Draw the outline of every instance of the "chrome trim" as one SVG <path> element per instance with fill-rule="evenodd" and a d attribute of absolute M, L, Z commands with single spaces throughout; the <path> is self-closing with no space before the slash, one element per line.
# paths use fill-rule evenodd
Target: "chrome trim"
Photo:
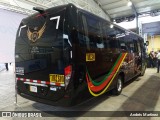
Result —
<path fill-rule="evenodd" d="M 23 83 L 26 84 L 39 86 L 48 87 L 48 85 L 36 83 L 26 82 Z"/>

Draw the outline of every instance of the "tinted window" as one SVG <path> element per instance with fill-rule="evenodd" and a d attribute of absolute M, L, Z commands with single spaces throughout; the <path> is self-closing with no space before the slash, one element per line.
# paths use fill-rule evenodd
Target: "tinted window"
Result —
<path fill-rule="evenodd" d="M 118 48 L 119 46 L 119 42 L 117 38 L 116 39 L 117 31 L 116 27 L 111 27 L 111 23 L 103 22 L 102 27 L 103 33 L 103 37 L 105 48 Z"/>
<path fill-rule="evenodd" d="M 102 30 L 101 26 L 100 22 L 101 24 L 100 20 L 98 20 L 95 16 L 89 15 L 87 15 L 83 13 L 79 13 L 81 16 L 81 18 L 80 18 L 82 21 L 83 22 L 79 21 L 79 32 L 78 36 L 80 43 L 80 45 L 86 45 L 87 48 L 104 48 L 104 45 L 102 35 Z M 83 30 L 84 32 L 84 33 L 82 32 Z"/>
<path fill-rule="evenodd" d="M 89 43 L 91 48 L 104 48 L 104 46 L 102 38 L 102 31 L 100 23 L 100 20 L 95 17 L 91 15 L 87 15 L 86 18 L 87 22 L 88 34 L 90 42 Z"/>
<path fill-rule="evenodd" d="M 23 43 L 21 44 L 28 42 L 26 43 L 33 44 L 38 44 L 38 46 L 62 46 L 63 44 L 63 28 L 64 12 L 60 12 L 58 13 L 47 15 L 42 16 L 38 14 L 39 15 L 34 15 L 28 18 L 23 20 L 20 27 L 19 34 L 21 35 L 16 37 L 18 38 L 20 37 L 20 39 L 18 39 L 17 40 L 18 43 Z M 21 27 L 25 25 L 27 26 L 25 28 L 21 28 Z"/>
<path fill-rule="evenodd" d="M 29 17 L 28 17 L 21 22 L 19 29 L 17 33 L 16 44 L 15 51 L 16 49 L 16 54 L 24 54 L 16 61 L 21 61 L 28 60 L 36 58 L 41 58 L 45 56 L 45 54 L 51 54 L 52 52 L 52 55 L 57 54 L 55 51 L 59 51 L 63 50 L 63 28 L 64 14 L 64 10 L 57 13 L 45 14 L 46 15 L 36 14 Z M 59 54 L 58 57 L 61 58 L 62 58 L 62 54 Z"/>

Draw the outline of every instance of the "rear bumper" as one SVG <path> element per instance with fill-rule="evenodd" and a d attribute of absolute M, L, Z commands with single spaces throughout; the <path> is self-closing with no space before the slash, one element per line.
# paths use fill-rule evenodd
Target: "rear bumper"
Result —
<path fill-rule="evenodd" d="M 71 101 L 71 99 L 69 98 L 64 98 L 57 101 L 53 101 L 46 99 L 41 98 L 29 95 L 24 93 L 20 93 L 18 92 L 19 95 L 27 99 L 38 102 L 50 105 L 57 106 L 67 106 L 65 107 L 70 106 L 72 106 Z"/>
<path fill-rule="evenodd" d="M 72 97 L 71 92 L 66 91 L 65 92 L 64 87 L 57 87 L 57 91 L 50 90 L 50 86 L 46 87 L 42 86 L 37 86 L 37 92 L 35 93 L 30 91 L 30 85 L 26 84 L 25 85 L 23 81 L 17 81 L 17 92 L 19 95 L 23 97 L 34 101 L 43 103 L 52 105 L 57 106 L 71 106 L 72 102 L 70 101 L 72 101 Z"/>

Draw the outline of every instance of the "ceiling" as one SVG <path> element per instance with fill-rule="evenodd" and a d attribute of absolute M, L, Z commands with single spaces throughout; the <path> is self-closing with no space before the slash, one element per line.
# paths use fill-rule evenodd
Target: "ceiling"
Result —
<path fill-rule="evenodd" d="M 19 4 L 19 2 L 23 2 L 34 6 L 40 6 L 46 8 L 52 7 L 58 5 L 71 2 L 78 5 L 80 7 L 90 11 L 94 13 L 99 15 L 103 10 L 103 12 L 109 16 L 110 20 L 118 19 L 123 18 L 125 18 L 131 16 L 139 15 L 141 16 L 146 15 L 150 15 L 154 16 L 155 15 L 159 15 L 160 11 L 160 0 L 0 0 L 3 1 L 11 1 L 17 4 Z M 132 3 L 132 5 L 131 6 L 127 6 L 128 1 L 131 1 Z M 96 6 L 92 3 L 91 5 L 91 1 L 95 3 L 98 6 L 94 7 Z M 102 8 L 102 11 L 99 9 L 97 8 Z"/>
<path fill-rule="evenodd" d="M 152 15 L 156 15 L 157 11 L 158 13 L 160 9 L 160 0 L 130 0 L 132 2 L 132 6 L 127 6 L 127 4 L 129 0 L 95 0 L 95 1 L 101 5 L 102 9 L 106 11 L 112 19 L 128 16 L 135 15 L 137 13 L 139 15 L 149 14 L 151 13 Z"/>

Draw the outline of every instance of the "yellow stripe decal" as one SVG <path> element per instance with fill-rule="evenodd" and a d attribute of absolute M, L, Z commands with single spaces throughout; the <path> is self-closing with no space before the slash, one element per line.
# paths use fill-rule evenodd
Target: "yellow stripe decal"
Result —
<path fill-rule="evenodd" d="M 101 92 L 97 94 L 91 91 L 91 89 L 90 89 L 88 85 L 89 92 L 94 96 L 98 96 L 101 95 L 106 92 L 106 91 L 111 84 L 113 80 L 117 74 L 121 66 L 121 65 L 126 57 L 127 53 L 125 53 L 124 57 L 121 62 L 117 70 L 113 76 L 111 80 L 107 86 L 102 90 L 104 91 L 101 91 Z"/>

